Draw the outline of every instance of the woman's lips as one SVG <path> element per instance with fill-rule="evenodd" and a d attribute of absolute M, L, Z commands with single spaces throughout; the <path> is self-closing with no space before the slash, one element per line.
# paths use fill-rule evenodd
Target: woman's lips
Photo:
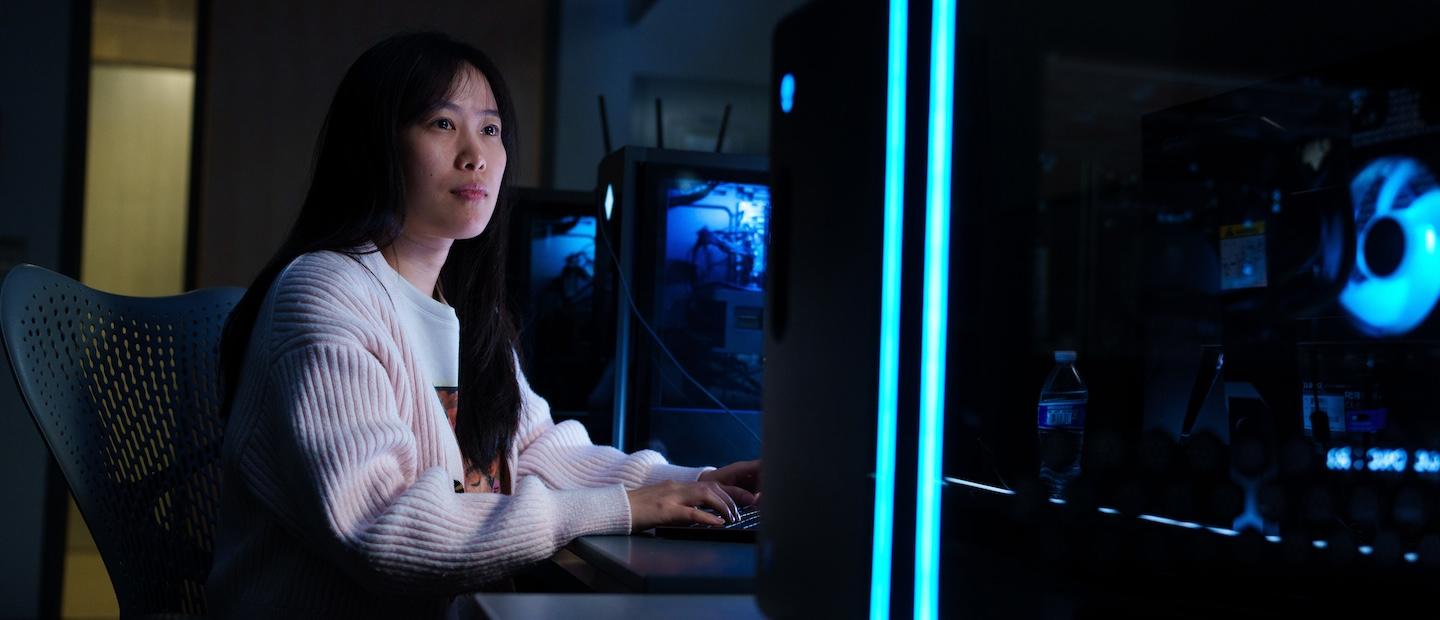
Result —
<path fill-rule="evenodd" d="M 489 191 L 485 186 L 477 184 L 470 184 L 457 187 L 451 190 L 451 193 L 456 195 L 467 201 L 477 201 L 489 196 Z"/>

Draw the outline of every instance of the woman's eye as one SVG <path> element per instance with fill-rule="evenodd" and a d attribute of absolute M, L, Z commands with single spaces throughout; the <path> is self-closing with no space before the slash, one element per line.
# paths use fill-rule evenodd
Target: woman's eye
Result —
<path fill-rule="evenodd" d="M 432 124 L 438 128 L 447 130 L 454 129 L 454 124 L 448 119 L 443 118 L 435 120 Z"/>
<path fill-rule="evenodd" d="M 501 131 L 500 127 L 497 125 L 487 125 L 484 129 L 485 134 L 491 136 L 495 136 L 500 135 Z"/>

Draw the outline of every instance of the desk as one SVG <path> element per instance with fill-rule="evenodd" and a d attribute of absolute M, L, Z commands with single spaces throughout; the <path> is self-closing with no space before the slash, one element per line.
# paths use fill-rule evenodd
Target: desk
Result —
<path fill-rule="evenodd" d="M 604 592 L 702 594 L 752 594 L 755 590 L 755 544 L 665 539 L 638 535 L 634 536 L 588 536 L 575 539 L 550 560 L 593 591 Z"/>
<path fill-rule="evenodd" d="M 631 594 L 478 594 L 458 600 L 451 613 L 452 618 L 485 618 L 489 620 L 532 619 L 634 620 L 648 618 L 684 618 L 688 620 L 759 620 L 764 618 L 752 595 L 653 595 Z"/>

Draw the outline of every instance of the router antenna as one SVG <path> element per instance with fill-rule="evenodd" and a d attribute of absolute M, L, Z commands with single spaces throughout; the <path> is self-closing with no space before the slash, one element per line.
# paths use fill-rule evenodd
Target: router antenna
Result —
<path fill-rule="evenodd" d="M 730 114 L 732 105 L 728 103 L 725 106 L 717 138 L 717 143 L 715 149 L 715 153 L 720 153 L 722 149 L 728 125 L 728 121 Z"/>
<path fill-rule="evenodd" d="M 606 110 L 605 99 L 603 95 L 598 95 L 598 102 L 604 150 L 604 154 L 607 155 L 612 151 L 612 146 L 610 132 L 608 124 L 608 116 Z"/>

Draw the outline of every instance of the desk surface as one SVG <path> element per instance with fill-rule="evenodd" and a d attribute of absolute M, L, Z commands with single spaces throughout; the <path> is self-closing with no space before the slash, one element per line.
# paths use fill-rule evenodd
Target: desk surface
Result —
<path fill-rule="evenodd" d="M 618 584 L 618 589 L 631 592 L 676 593 L 751 594 L 755 591 L 756 549 L 754 544 L 744 543 L 665 539 L 646 536 L 588 536 L 574 540 L 565 550 Z"/>
<path fill-rule="evenodd" d="M 459 610 L 456 617 L 473 617 L 476 607 L 485 618 L 495 620 L 543 618 L 547 619 L 620 620 L 635 620 L 643 618 L 683 618 L 687 620 L 747 620 L 764 618 L 752 595 L 662 595 L 630 594 L 505 594 L 477 594 L 462 602 L 465 608 Z"/>

